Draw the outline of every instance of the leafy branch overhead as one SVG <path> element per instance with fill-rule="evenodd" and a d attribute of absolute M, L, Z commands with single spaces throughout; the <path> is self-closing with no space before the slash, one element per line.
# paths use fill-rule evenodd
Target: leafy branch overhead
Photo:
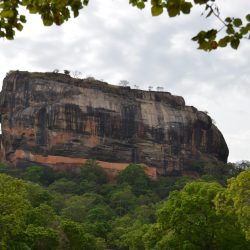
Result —
<path fill-rule="evenodd" d="M 198 48 L 206 51 L 210 51 L 218 48 L 219 47 L 225 47 L 230 44 L 233 49 L 237 49 L 240 43 L 241 39 L 245 38 L 249 39 L 250 35 L 250 14 L 247 14 L 244 20 L 238 18 L 228 17 L 223 20 L 221 17 L 220 12 L 214 0 L 193 0 L 192 2 L 184 0 L 151 0 L 151 12 L 153 16 L 158 16 L 162 14 L 165 9 L 170 17 L 175 17 L 181 14 L 190 14 L 191 10 L 194 5 L 204 5 L 205 8 L 202 14 L 203 16 L 205 13 L 206 18 L 211 16 L 215 16 L 221 22 L 222 26 L 218 29 L 212 29 L 207 31 L 201 30 L 197 35 L 192 38 L 192 40 L 197 42 L 199 46 Z M 141 9 L 145 8 L 148 1 L 146 0 L 130 0 L 131 4 Z"/>
<path fill-rule="evenodd" d="M 198 48 L 206 51 L 210 51 L 219 47 L 225 47 L 229 44 L 233 49 L 237 49 L 242 38 L 249 38 L 250 30 L 250 14 L 247 14 L 244 19 L 229 17 L 223 19 L 218 8 L 215 3 L 215 0 L 195 0 L 191 1 L 181 0 L 129 0 L 129 4 L 143 10 L 146 6 L 150 4 L 152 16 L 159 16 L 165 11 L 168 13 L 169 17 L 175 17 L 182 14 L 189 14 L 195 5 L 204 5 L 204 13 L 206 17 L 214 16 L 219 19 L 222 25 L 219 29 L 213 29 L 206 31 L 201 31 L 191 39 L 200 45 Z M 26 16 L 20 13 L 25 7 L 30 13 L 40 15 L 44 25 L 49 26 L 53 24 L 60 25 L 72 17 L 76 17 L 79 15 L 79 11 L 89 4 L 89 0 L 8 0 L 0 1 L 0 37 L 10 39 L 14 39 L 15 31 L 22 31 L 24 23 L 26 23 Z"/>

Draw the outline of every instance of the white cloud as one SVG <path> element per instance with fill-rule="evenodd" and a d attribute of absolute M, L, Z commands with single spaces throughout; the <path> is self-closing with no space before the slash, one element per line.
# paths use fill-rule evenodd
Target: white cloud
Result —
<path fill-rule="evenodd" d="M 125 0 L 108 1 L 92 0 L 87 8 L 81 11 L 78 18 L 70 20 L 62 26 L 44 27 L 39 17 L 35 16 L 28 17 L 28 22 L 23 31 L 17 35 L 14 41 L 0 40 L 0 79 L 4 77 L 5 73 L 12 69 L 35 71 L 51 71 L 56 68 L 81 71 L 85 75 L 92 75 L 99 79 L 103 79 L 111 83 L 117 83 L 122 79 L 127 79 L 132 85 L 136 84 L 145 89 L 150 85 L 157 86 L 163 86 L 165 90 L 184 97 L 187 104 L 195 106 L 201 110 L 207 110 L 216 121 L 218 126 L 224 134 L 230 150 L 230 160 L 250 159 L 249 129 L 250 121 L 250 100 L 248 96 L 250 92 L 250 77 L 249 64 L 250 44 L 249 40 L 244 40 L 237 52 L 230 49 L 223 49 L 208 53 L 196 50 L 197 45 L 189 39 L 201 29 L 208 29 L 216 25 L 222 25 L 214 18 L 206 19 L 200 16 L 202 8 L 195 8 L 192 14 L 171 19 L 167 17 L 167 13 L 158 17 L 152 18 L 148 8 L 142 11 L 132 7 Z M 232 15 L 244 17 L 249 4 L 249 0 L 243 0 L 239 3 L 233 0 L 217 0 L 223 16 Z"/>

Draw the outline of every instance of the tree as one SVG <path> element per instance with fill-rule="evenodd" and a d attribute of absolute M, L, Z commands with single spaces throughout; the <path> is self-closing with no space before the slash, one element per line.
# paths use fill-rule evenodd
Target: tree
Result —
<path fill-rule="evenodd" d="M 94 182 L 97 185 L 104 184 L 108 182 L 108 178 L 106 173 L 104 169 L 100 167 L 98 163 L 96 161 L 92 160 L 88 160 L 81 168 L 80 173 L 80 178 L 83 182 L 83 180 L 90 182 Z"/>
<path fill-rule="evenodd" d="M 43 166 L 30 166 L 25 169 L 24 175 L 23 177 L 28 180 L 34 182 L 39 183 L 46 186 L 54 182 L 56 178 L 56 174 L 54 170 L 52 168 Z"/>
<path fill-rule="evenodd" d="M 124 87 L 128 87 L 129 86 L 129 82 L 126 80 L 120 80 L 119 85 L 119 86 Z"/>
<path fill-rule="evenodd" d="M 144 9 L 146 5 L 150 5 L 152 16 L 162 15 L 165 9 L 170 17 L 175 17 L 181 14 L 189 14 L 194 5 L 203 5 L 205 8 L 204 13 L 208 19 L 211 15 L 219 19 L 223 26 L 221 29 L 213 29 L 206 31 L 201 31 L 192 39 L 199 44 L 199 49 L 210 51 L 218 47 L 226 47 L 229 43 L 233 49 L 237 49 L 241 39 L 248 38 L 250 31 L 250 14 L 247 14 L 245 20 L 239 18 L 229 17 L 223 19 L 218 8 L 215 3 L 215 0 L 193 0 L 192 2 L 188 0 L 154 0 L 150 1 L 144 0 L 129 0 L 130 4 L 140 9 Z M 22 31 L 24 22 L 26 24 L 26 16 L 19 13 L 25 8 L 31 13 L 40 15 L 44 25 L 49 26 L 53 24 L 60 25 L 69 19 L 72 15 L 76 18 L 79 14 L 79 11 L 89 4 L 89 0 L 80 0 L 68 1 L 70 0 L 58 1 L 50 0 L 44 1 L 22 0 L 13 1 L 11 0 L 4 0 L 0 6 L 0 37 L 5 37 L 8 39 L 13 39 L 15 35 L 15 31 Z M 219 33 L 222 35 L 220 39 L 216 39 Z M 222 34 L 222 30 L 226 30 L 224 34 Z"/>
<path fill-rule="evenodd" d="M 237 218 L 246 236 L 246 239 L 250 241 L 250 169 L 242 172 L 235 178 L 229 179 L 227 189 L 223 192 L 218 194 L 216 198 L 216 204 L 218 211 L 226 213 L 236 215 Z"/>
<path fill-rule="evenodd" d="M 41 250 L 45 250 L 44 249 L 48 250 L 52 250 L 57 249 L 57 247 L 59 244 L 59 240 L 58 233 L 54 230 L 50 228 L 46 228 L 38 226 L 35 226 L 31 224 L 31 225 L 28 226 L 25 232 L 25 235 L 28 240 L 26 240 L 30 243 L 28 244 L 32 247 L 27 249 Z"/>
<path fill-rule="evenodd" d="M 76 70 L 72 72 L 73 79 L 74 78 L 78 78 L 79 80 L 82 75 L 82 72 Z"/>
<path fill-rule="evenodd" d="M 136 203 L 136 198 L 132 191 L 130 186 L 125 186 L 125 187 L 119 190 L 113 191 L 110 197 L 110 202 L 111 208 L 113 208 L 119 216 L 124 215 L 130 211 L 135 207 Z"/>
<path fill-rule="evenodd" d="M 118 182 L 118 183 L 122 184 L 123 183 L 129 184 L 132 188 L 132 191 L 137 195 L 139 195 L 145 193 L 148 189 L 149 191 L 149 185 L 150 181 L 148 176 L 146 174 L 141 166 L 134 164 L 130 164 L 125 170 L 121 171 L 117 178 Z"/>
<path fill-rule="evenodd" d="M 103 204 L 104 203 L 102 197 L 97 194 L 93 193 L 87 193 L 81 196 L 71 196 L 66 202 L 65 208 L 62 211 L 62 215 L 67 218 L 76 222 L 84 222 L 86 219 L 91 209 L 97 205 Z"/>
<path fill-rule="evenodd" d="M 26 185 L 24 181 L 13 178 L 4 174 L 0 174 L 0 249 L 6 249 L 6 247 L 12 244 L 18 236 L 22 231 L 25 224 L 25 219 L 27 212 L 31 207 L 27 198 Z"/>
<path fill-rule="evenodd" d="M 27 189 L 28 199 L 31 204 L 33 207 L 37 207 L 41 204 L 50 204 L 53 198 L 51 194 L 45 189 L 41 186 L 37 184 L 33 183 L 28 183 L 27 185 Z"/>
<path fill-rule="evenodd" d="M 29 210 L 27 213 L 27 222 L 28 224 L 32 224 L 37 226 L 46 227 L 52 227 L 56 220 L 56 216 L 55 213 L 51 207 L 45 204 L 41 204 L 40 206 Z"/>
<path fill-rule="evenodd" d="M 64 74 L 69 75 L 70 75 L 70 71 L 68 70 L 64 70 Z"/>
<path fill-rule="evenodd" d="M 99 238 L 95 237 L 87 232 L 86 231 L 83 225 L 75 222 L 64 220 L 61 224 L 63 231 L 67 237 L 69 241 L 70 245 L 70 249 L 75 250 L 103 250 L 107 249 L 104 240 L 103 240 Z"/>
<path fill-rule="evenodd" d="M 159 86 L 156 88 L 158 92 L 163 92 L 164 90 L 164 88 Z"/>
<path fill-rule="evenodd" d="M 217 213 L 215 205 L 213 201 L 217 194 L 225 189 L 217 183 L 201 182 L 193 182 L 186 185 L 183 190 L 172 192 L 162 208 L 158 210 L 158 217 L 157 224 L 153 225 L 145 235 L 144 238 L 146 249 L 195 249 L 199 250 L 206 249 L 249 249 L 249 246 L 246 241 L 243 233 L 234 217 L 224 213 Z"/>
<path fill-rule="evenodd" d="M 237 162 L 235 164 L 235 169 L 236 167 L 239 172 L 249 169 L 250 169 L 250 161 L 245 160 L 241 160 L 243 161 Z"/>
<path fill-rule="evenodd" d="M 54 182 L 49 186 L 49 190 L 57 192 L 64 194 L 78 194 L 79 192 L 79 186 L 74 181 L 68 180 L 64 178 L 60 178 L 62 179 L 57 180 Z"/>

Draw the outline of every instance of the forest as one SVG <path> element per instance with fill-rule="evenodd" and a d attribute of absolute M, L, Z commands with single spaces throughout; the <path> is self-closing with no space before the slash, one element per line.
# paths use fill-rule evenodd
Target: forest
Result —
<path fill-rule="evenodd" d="M 122 250 L 159 250 L 172 249 L 209 250 L 250 249 L 250 169 L 236 164 L 208 163 L 197 163 L 193 167 L 200 173 L 199 177 L 159 177 L 157 181 L 149 179 L 141 166 L 131 164 L 119 174 L 115 183 L 110 181 L 105 172 L 94 160 L 90 160 L 80 168 L 80 173 L 73 173 L 59 172 L 47 167 L 39 166 L 31 166 L 23 168 L 13 168 L 1 165 L 0 170 L 0 249 L 23 250 L 33 249 L 38 250 L 50 249 L 93 250 L 111 249 Z"/>

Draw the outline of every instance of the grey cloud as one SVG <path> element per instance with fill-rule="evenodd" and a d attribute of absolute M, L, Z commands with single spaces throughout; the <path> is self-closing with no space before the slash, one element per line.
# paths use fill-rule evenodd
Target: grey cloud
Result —
<path fill-rule="evenodd" d="M 115 84 L 122 79 L 128 79 L 131 85 L 136 84 L 145 89 L 150 85 L 157 86 L 163 86 L 165 90 L 184 97 L 188 105 L 193 105 L 202 110 L 207 110 L 215 120 L 225 136 L 230 148 L 230 160 L 250 159 L 249 129 L 250 121 L 249 107 L 250 103 L 248 96 L 250 92 L 250 76 L 248 55 L 250 51 L 249 42 L 245 41 L 236 52 L 229 49 L 220 50 L 210 53 L 206 53 L 196 50 L 196 44 L 190 40 L 200 29 L 210 27 L 217 20 L 200 18 L 201 9 L 197 8 L 192 15 L 170 19 L 165 15 L 153 19 L 148 10 L 140 11 L 132 8 L 127 2 L 122 0 L 112 1 L 99 1 L 90 1 L 90 6 L 81 12 L 79 18 L 71 20 L 61 27 L 44 28 L 38 19 L 30 18 L 30 20 L 35 20 L 34 25 L 30 24 L 14 41 L 0 41 L 0 56 L 1 70 L 0 75 L 2 79 L 6 71 L 10 69 L 24 69 L 32 71 L 50 71 L 56 68 L 82 71 L 84 75 L 91 75 Z M 226 7 L 226 15 L 229 11 L 229 2 Z M 238 8 L 236 14 L 241 14 Z M 35 32 L 34 36 L 30 35 Z"/>

